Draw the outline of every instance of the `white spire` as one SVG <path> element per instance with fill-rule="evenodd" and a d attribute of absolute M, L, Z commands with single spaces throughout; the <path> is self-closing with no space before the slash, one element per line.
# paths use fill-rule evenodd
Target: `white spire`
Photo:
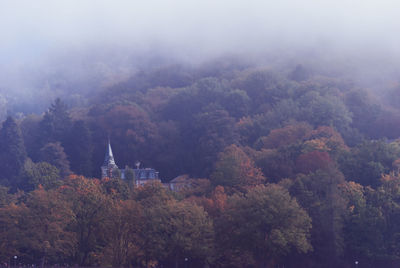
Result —
<path fill-rule="evenodd" d="M 115 162 L 113 155 L 111 146 L 110 141 L 108 138 L 108 144 L 105 156 L 104 164 L 103 164 L 104 166 L 113 165 L 113 166 L 116 165 Z"/>

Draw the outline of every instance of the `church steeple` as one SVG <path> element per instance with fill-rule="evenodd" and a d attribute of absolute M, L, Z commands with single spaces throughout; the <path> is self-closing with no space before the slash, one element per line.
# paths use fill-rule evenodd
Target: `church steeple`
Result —
<path fill-rule="evenodd" d="M 116 165 L 115 162 L 113 155 L 111 146 L 110 141 L 110 139 L 108 139 L 108 145 L 106 150 L 105 159 L 103 165 L 105 166 L 112 165 Z"/>
<path fill-rule="evenodd" d="M 115 162 L 112 151 L 110 141 L 110 139 L 108 139 L 108 144 L 106 148 L 106 150 L 104 162 L 101 168 L 102 174 L 102 178 L 109 177 L 107 178 L 112 178 L 114 174 L 113 173 L 114 170 L 118 170 L 118 166 L 115 163 Z"/>

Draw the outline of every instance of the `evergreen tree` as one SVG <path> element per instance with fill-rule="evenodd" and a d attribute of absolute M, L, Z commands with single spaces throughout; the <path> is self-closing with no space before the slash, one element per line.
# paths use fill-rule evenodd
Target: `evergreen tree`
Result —
<path fill-rule="evenodd" d="M 71 127 L 71 119 L 67 110 L 67 107 L 58 97 L 52 105 L 51 105 L 49 109 L 45 114 L 39 126 L 40 130 L 39 132 L 40 134 L 39 140 L 41 141 L 40 145 L 44 145 L 45 143 L 58 141 L 64 144 L 65 138 Z"/>
<path fill-rule="evenodd" d="M 92 158 L 92 143 L 91 134 L 89 129 L 87 125 L 84 121 L 75 121 L 71 129 L 71 133 L 65 143 L 65 150 L 68 156 L 72 171 L 77 174 L 87 176 L 87 177 L 92 176 L 92 166 L 91 162 Z"/>
<path fill-rule="evenodd" d="M 12 117 L 8 117 L 2 126 L 0 133 L 0 165 L 2 171 L 0 175 L 5 184 L 12 185 L 15 179 L 23 166 L 24 162 L 26 158 L 26 152 L 20 128 Z"/>

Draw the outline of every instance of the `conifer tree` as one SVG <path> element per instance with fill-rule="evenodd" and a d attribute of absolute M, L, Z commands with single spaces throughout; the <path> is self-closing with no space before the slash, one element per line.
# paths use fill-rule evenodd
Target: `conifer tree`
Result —
<path fill-rule="evenodd" d="M 64 148 L 68 156 L 72 171 L 77 174 L 82 175 L 89 177 L 92 175 L 92 167 L 91 163 L 92 157 L 92 140 L 90 131 L 87 125 L 84 121 L 75 121 L 71 129 L 71 132 L 67 140 L 66 140 Z"/>
<path fill-rule="evenodd" d="M 5 184 L 13 185 L 13 182 L 18 175 L 22 167 L 27 156 L 20 128 L 12 117 L 8 117 L 5 122 L 4 122 L 0 131 L 0 159 L 1 167 L 2 171 L 0 175 Z"/>
<path fill-rule="evenodd" d="M 65 138 L 71 127 L 71 119 L 67 110 L 67 106 L 59 98 L 58 97 L 45 114 L 40 124 L 40 135 L 39 139 L 41 142 L 42 147 L 45 143 L 58 141 L 64 144 Z"/>

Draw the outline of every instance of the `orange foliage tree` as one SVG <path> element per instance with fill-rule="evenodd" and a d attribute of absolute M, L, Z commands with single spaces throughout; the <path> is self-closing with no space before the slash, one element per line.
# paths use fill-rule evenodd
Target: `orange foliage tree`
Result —
<path fill-rule="evenodd" d="M 266 180 L 259 168 L 255 167 L 254 163 L 246 154 L 241 148 L 236 145 L 227 146 L 223 152 L 219 154 L 218 160 L 215 165 L 215 169 L 211 175 L 211 181 L 213 185 L 220 185 L 225 187 L 234 188 L 241 191 L 245 190 L 245 188 L 257 185 L 262 183 Z"/>

